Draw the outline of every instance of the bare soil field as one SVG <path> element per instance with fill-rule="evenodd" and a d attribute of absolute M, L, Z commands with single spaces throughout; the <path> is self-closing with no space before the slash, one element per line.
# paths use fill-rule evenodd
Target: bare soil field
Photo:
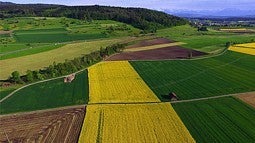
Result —
<path fill-rule="evenodd" d="M 183 59 L 190 58 L 191 53 L 192 53 L 192 57 L 201 56 L 206 55 L 206 53 L 190 49 L 183 48 L 179 46 L 170 46 L 172 47 L 168 47 L 156 49 L 143 51 L 122 53 L 115 55 L 112 56 L 105 60 L 107 61 L 111 61 L 128 60 L 154 60 L 171 59 Z"/>
<path fill-rule="evenodd" d="M 29 113 L 8 115 L 0 116 L 0 142 L 58 142 L 63 142 L 68 143 L 68 142 L 72 143 L 78 141 L 80 131 L 83 123 L 85 112 L 85 106 L 81 107 L 72 107 L 65 109 L 48 110 L 37 112 L 36 111 Z"/>
<path fill-rule="evenodd" d="M 127 49 L 131 48 L 135 48 L 149 46 L 155 45 L 162 44 L 172 43 L 175 42 L 175 41 L 163 38 L 155 38 L 157 39 L 147 40 L 137 44 L 131 45 L 126 47 Z"/>
<path fill-rule="evenodd" d="M 1 31 L 0 29 L 0 35 L 3 34 L 10 34 L 14 31 L 11 30 L 9 31 Z"/>
<path fill-rule="evenodd" d="M 250 92 L 248 93 L 243 93 L 239 95 L 235 96 L 237 97 L 248 104 L 254 107 L 255 109 L 255 92 Z"/>

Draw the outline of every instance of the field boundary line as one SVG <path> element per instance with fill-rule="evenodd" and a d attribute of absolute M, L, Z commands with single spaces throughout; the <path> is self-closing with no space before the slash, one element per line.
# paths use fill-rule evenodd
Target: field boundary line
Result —
<path fill-rule="evenodd" d="M 67 106 L 59 107 L 44 109 L 30 111 L 26 111 L 13 113 L 2 114 L 1 113 L 0 118 L 4 117 L 13 116 L 23 115 L 34 114 L 48 112 L 62 110 L 68 109 L 79 108 L 84 108 L 88 105 L 86 104 L 83 104 L 79 105 Z"/>
<path fill-rule="evenodd" d="M 252 91 L 250 92 L 236 93 L 223 95 L 208 97 L 201 98 L 191 99 L 185 100 L 173 101 L 169 102 L 172 103 L 180 103 L 191 102 L 196 101 L 207 100 L 221 98 L 226 97 L 235 96 L 243 94 L 251 93 L 255 93 L 255 91 Z"/>
<path fill-rule="evenodd" d="M 179 103 L 184 103 L 188 102 L 201 101 L 205 100 L 216 99 L 226 97 L 230 97 L 244 94 L 251 93 L 255 93 L 255 91 L 250 91 L 252 92 L 247 92 L 237 93 L 222 95 L 210 97 L 206 97 L 202 98 L 191 99 L 175 101 L 164 101 L 146 102 L 114 102 L 110 103 L 104 102 L 100 103 L 91 103 L 79 105 L 67 106 L 53 108 L 37 110 L 24 112 L 20 112 L 7 114 L 0 115 L 0 119 L 2 117 L 15 116 L 29 114 L 39 113 L 55 111 L 68 109 L 73 108 L 85 108 L 86 106 L 103 105 L 127 105 L 144 104 L 159 104 L 168 103 L 172 104 Z"/>

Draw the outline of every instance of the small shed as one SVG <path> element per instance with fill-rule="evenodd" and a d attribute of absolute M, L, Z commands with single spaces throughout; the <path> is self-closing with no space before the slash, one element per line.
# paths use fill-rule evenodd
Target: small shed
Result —
<path fill-rule="evenodd" d="M 178 99 L 177 95 L 173 92 L 171 92 L 170 94 L 169 92 L 169 97 L 171 101 L 177 101 Z"/>
<path fill-rule="evenodd" d="M 75 74 L 71 74 L 69 75 L 65 77 L 64 76 L 64 80 L 65 84 L 67 82 L 72 82 L 75 78 Z"/>

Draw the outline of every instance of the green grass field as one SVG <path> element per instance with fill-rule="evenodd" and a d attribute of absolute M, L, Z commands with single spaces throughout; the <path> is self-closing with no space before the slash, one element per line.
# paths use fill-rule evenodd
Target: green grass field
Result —
<path fill-rule="evenodd" d="M 220 142 L 229 143 L 238 142 L 247 143 L 251 143 L 255 141 L 255 120 L 254 122 L 255 116 L 255 109 L 245 104 L 237 99 L 230 97 L 226 97 L 224 98 L 214 99 L 203 101 L 197 101 L 185 103 L 176 103 L 172 105 L 179 116 L 193 137 L 198 143 L 211 142 Z"/>
<path fill-rule="evenodd" d="M 35 54 L 51 50 L 59 48 L 65 45 L 63 44 L 52 44 L 54 45 L 39 46 L 34 48 L 32 47 L 25 49 L 23 49 L 19 51 L 15 51 L 10 53 L 6 53 L 0 56 L 0 60 L 9 59 L 18 57 L 22 57 L 23 56 Z"/>
<path fill-rule="evenodd" d="M 74 41 L 83 40 L 87 40 L 103 38 L 108 38 L 109 36 L 103 34 L 98 31 L 97 33 L 93 33 L 89 32 L 89 34 L 82 34 L 78 33 L 76 34 L 68 33 L 68 31 L 62 28 L 57 28 L 55 29 L 47 29 L 29 30 L 15 31 L 14 37 L 18 43 L 57 43 Z"/>
<path fill-rule="evenodd" d="M 8 90 L 1 90 L 0 93 L 0 99 L 1 99 L 5 97 L 15 90 L 16 89 L 10 88 L 6 89 Z"/>
<path fill-rule="evenodd" d="M 253 39 L 255 39 L 255 35 L 253 34 L 239 34 L 224 32 L 222 32 L 210 30 L 207 32 L 201 32 L 197 31 L 197 28 L 194 28 L 188 25 L 183 25 L 185 26 L 178 26 L 176 27 L 159 30 L 156 34 L 157 36 L 164 37 L 174 40 L 186 43 L 186 44 L 182 47 L 195 49 L 203 52 L 212 53 L 217 53 L 222 51 L 225 47 L 226 42 L 241 42 L 239 43 L 249 42 Z"/>
<path fill-rule="evenodd" d="M 88 92 L 88 83 L 87 70 L 86 70 L 81 73 L 76 75 L 75 80 L 74 80 L 70 83 L 64 83 L 64 82 L 63 78 L 58 79 L 32 85 L 21 90 L 17 92 L 9 98 L 2 102 L 1 104 L 0 113 L 2 114 L 18 112 L 31 111 L 35 110 L 52 108 L 65 106 L 74 105 L 84 104 L 88 102 L 88 97 L 89 99 Z"/>
<path fill-rule="evenodd" d="M 193 99 L 203 97 L 207 97 L 228 94 L 251 91 L 255 91 L 255 69 L 254 65 L 255 61 L 255 56 L 237 53 L 228 51 L 228 52 L 222 55 L 213 58 L 209 58 L 196 60 L 181 60 L 159 61 L 134 61 L 130 62 L 139 74 L 147 84 L 162 101 L 167 101 L 169 92 L 175 92 L 181 100 L 186 99 Z"/>

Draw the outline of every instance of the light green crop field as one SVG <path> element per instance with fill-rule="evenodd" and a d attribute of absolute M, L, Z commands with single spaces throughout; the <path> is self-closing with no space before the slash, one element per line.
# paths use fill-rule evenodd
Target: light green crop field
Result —
<path fill-rule="evenodd" d="M 31 70 L 35 70 L 46 67 L 56 62 L 56 63 L 63 62 L 67 59 L 72 59 L 76 57 L 80 57 L 83 55 L 88 54 L 94 51 L 98 50 L 102 47 L 105 48 L 106 46 L 114 44 L 128 39 L 130 38 L 121 38 L 119 39 L 99 40 L 96 41 L 84 42 L 69 44 L 66 45 L 59 48 L 48 51 L 46 51 L 39 53 L 20 57 L 9 59 L 4 60 L 0 60 L 1 71 L 0 74 L 0 79 L 5 79 L 9 77 L 13 71 L 17 70 L 18 71 L 22 74 L 24 74 L 28 69 Z"/>
<path fill-rule="evenodd" d="M 3 114 L 18 112 L 30 111 L 44 109 L 59 107 L 74 105 L 78 105 L 87 103 L 89 98 L 87 70 L 86 70 L 81 73 L 77 74 L 76 73 L 75 79 L 70 83 L 64 83 L 64 79 L 62 78 L 45 82 L 40 83 L 32 85 L 21 90 L 17 92 L 10 97 L 5 100 L 1 103 L 0 113 Z M 3 93 L 3 96 L 8 94 L 7 93 Z M 10 92 L 9 90 L 8 93 Z"/>
<path fill-rule="evenodd" d="M 134 61 L 130 62 L 139 74 L 147 84 L 162 101 L 170 100 L 168 96 L 169 92 L 175 92 L 181 100 L 186 99 L 193 99 L 203 97 L 207 97 L 221 95 L 244 92 L 251 91 L 255 91 L 255 65 L 254 67 L 255 60 L 255 56 L 228 51 L 228 52 L 222 55 L 213 58 L 209 58 L 194 60 L 186 60 L 152 61 Z"/>
<path fill-rule="evenodd" d="M 174 40 L 186 43 L 186 44 L 182 46 L 186 48 L 191 48 L 200 51 L 210 53 L 216 53 L 220 52 L 224 49 L 225 49 L 226 42 L 235 42 L 239 43 L 249 42 L 253 39 L 255 39 L 255 34 L 240 34 L 234 33 L 222 32 L 210 30 L 206 32 L 197 31 L 197 28 L 194 28 L 188 25 L 183 25 L 185 26 L 178 26 L 176 27 L 159 30 L 156 34 L 157 36 L 164 37 Z"/>
<path fill-rule="evenodd" d="M 239 100 L 232 97 L 224 97 L 226 98 L 213 99 L 202 101 L 198 101 L 183 103 L 176 103 L 172 105 L 179 116 L 193 137 L 198 143 L 211 142 L 219 142 L 230 143 L 237 142 L 250 143 L 254 142 L 255 138 L 255 120 L 254 122 L 255 116 L 255 109 L 247 105 Z"/>

